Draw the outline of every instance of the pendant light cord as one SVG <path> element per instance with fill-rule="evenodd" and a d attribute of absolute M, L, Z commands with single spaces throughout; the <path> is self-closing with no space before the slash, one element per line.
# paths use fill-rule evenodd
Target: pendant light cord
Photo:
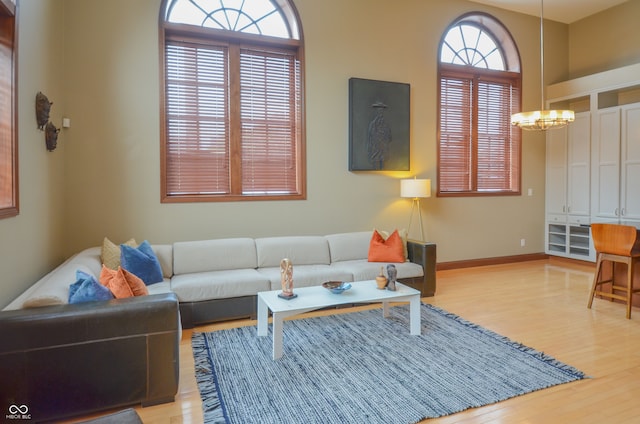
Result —
<path fill-rule="evenodd" d="M 543 9 L 544 11 L 543 4 L 543 0 L 541 0 L 540 25 L 540 49 L 541 59 L 540 57 L 541 71 L 540 75 L 541 83 L 541 110 L 545 110 L 544 97 L 544 35 Z"/>

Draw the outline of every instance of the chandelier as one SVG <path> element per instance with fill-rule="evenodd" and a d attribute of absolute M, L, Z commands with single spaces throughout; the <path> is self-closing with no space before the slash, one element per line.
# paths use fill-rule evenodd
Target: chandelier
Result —
<path fill-rule="evenodd" d="M 544 130 L 558 128 L 565 126 L 575 120 L 575 113 L 571 110 L 544 110 L 544 33 L 543 29 L 544 25 L 543 16 L 543 0 L 541 0 L 540 25 L 540 54 L 541 58 L 540 62 L 541 88 L 541 110 L 517 113 L 511 116 L 511 123 L 525 130 Z"/>

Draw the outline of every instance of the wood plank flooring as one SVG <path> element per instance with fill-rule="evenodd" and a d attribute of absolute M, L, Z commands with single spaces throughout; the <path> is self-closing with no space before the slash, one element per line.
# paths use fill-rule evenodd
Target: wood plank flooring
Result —
<path fill-rule="evenodd" d="M 510 338 L 548 354 L 583 371 L 592 378 L 542 390 L 495 404 L 424 422 L 440 424 L 445 423 L 546 423 L 640 423 L 640 308 L 633 308 L 631 321 L 626 319 L 624 305 L 596 298 L 592 310 L 586 308 L 594 268 L 593 264 L 554 258 L 544 260 L 443 271 L 437 273 L 437 296 L 422 301 L 438 306 Z M 191 329 L 183 332 L 180 350 L 180 389 L 174 403 L 145 408 L 136 408 L 145 424 L 202 423 L 201 401 L 194 376 L 193 358 L 190 343 Z M 254 321 L 242 320 L 199 327 L 194 331 L 210 331 L 244 325 L 255 325 Z"/>

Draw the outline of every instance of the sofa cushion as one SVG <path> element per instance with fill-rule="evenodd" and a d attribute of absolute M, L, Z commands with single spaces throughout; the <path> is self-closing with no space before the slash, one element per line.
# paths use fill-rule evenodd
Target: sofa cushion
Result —
<path fill-rule="evenodd" d="M 164 282 L 157 283 L 147 286 L 147 288 L 149 295 L 170 293 L 172 292 L 171 287 L 171 280 L 167 278 L 166 278 L 162 281 Z"/>
<path fill-rule="evenodd" d="M 163 281 L 163 273 L 157 256 L 146 239 L 137 248 L 123 244 L 121 247 L 121 267 L 137 276 L 147 285 L 149 285 Z"/>
<path fill-rule="evenodd" d="M 329 281 L 354 281 L 351 273 L 338 268 L 335 268 L 329 265 L 293 265 L 293 289 L 294 293 L 297 288 L 320 285 L 324 282 Z M 280 267 L 268 267 L 266 268 L 259 268 L 258 272 L 270 280 L 270 290 L 281 290 Z"/>
<path fill-rule="evenodd" d="M 166 279 L 170 279 L 173 274 L 173 246 L 170 244 L 153 244 L 152 247 L 160 264 L 162 271 L 163 277 Z"/>
<path fill-rule="evenodd" d="M 120 267 L 116 270 L 112 270 L 105 266 L 103 266 L 99 279 L 101 284 L 109 288 L 116 298 L 124 298 L 136 296 L 146 295 L 148 294 L 148 290 L 142 279 Z"/>
<path fill-rule="evenodd" d="M 366 259 L 362 260 L 344 261 L 332 264 L 331 267 L 341 272 L 350 274 L 354 281 L 374 280 L 376 276 L 380 274 L 380 268 L 383 267 L 384 276 L 387 276 L 386 269 L 386 264 L 377 262 L 369 262 Z M 398 272 L 397 279 L 420 277 L 424 275 L 422 266 L 411 262 L 395 263 L 394 264 Z M 295 282 L 295 273 L 294 280 Z"/>
<path fill-rule="evenodd" d="M 371 238 L 371 231 L 364 231 L 362 232 L 339 233 L 326 236 L 329 246 L 331 261 L 332 263 L 342 261 L 361 259 L 366 259 L 368 255 L 369 246 Z"/>
<path fill-rule="evenodd" d="M 173 271 L 175 275 L 213 271 L 241 269 L 253 269 L 257 268 L 256 252 L 254 240 L 250 238 L 231 238 L 229 239 L 224 239 L 178 242 L 173 244 Z"/>
<path fill-rule="evenodd" d="M 92 275 L 79 270 L 76 273 L 76 282 L 70 285 L 69 290 L 69 296 L 68 303 L 72 304 L 92 301 L 109 300 L 114 299 L 114 296 L 108 288 L 98 282 L 93 275 Z"/>
<path fill-rule="evenodd" d="M 39 295 L 37 296 L 31 296 L 25 300 L 22 307 L 26 309 L 29 308 L 35 308 L 45 306 L 60 305 L 66 303 L 64 300 L 57 296 L 51 295 Z"/>
<path fill-rule="evenodd" d="M 76 271 L 80 270 L 91 275 L 91 271 L 85 266 L 76 264 L 72 261 L 67 261 L 49 273 L 38 282 L 38 286 L 24 301 L 21 307 L 25 308 L 64 304 L 68 303 L 69 293 L 69 286 L 76 281 Z"/>
<path fill-rule="evenodd" d="M 269 280 L 254 269 L 238 269 L 234 270 L 211 271 L 175 275 L 171 281 L 171 288 L 181 302 L 194 302 L 215 299 L 254 295 L 258 292 L 271 290 Z"/>
<path fill-rule="evenodd" d="M 114 243 L 106 237 L 104 237 L 102 246 L 101 255 L 101 262 L 109 268 L 115 270 L 121 263 L 121 251 L 120 246 Z M 134 247 L 137 246 L 136 240 L 132 238 L 123 243 L 123 244 Z"/>
<path fill-rule="evenodd" d="M 282 259 L 289 258 L 293 264 L 294 268 L 298 265 L 303 265 L 322 264 L 326 265 L 330 264 L 329 246 L 326 238 L 321 236 L 291 236 L 287 237 L 279 237 L 259 238 L 255 240 L 258 266 L 260 268 L 275 267 L 279 267 Z"/>
<path fill-rule="evenodd" d="M 385 240 L 377 230 L 374 230 L 370 243 L 368 255 L 368 262 L 387 262 L 400 263 L 405 261 L 405 258 L 402 239 L 400 237 L 397 231 L 395 231 Z"/>
<path fill-rule="evenodd" d="M 97 278 L 101 271 L 102 267 L 102 263 L 100 258 L 101 250 L 100 245 L 95 247 L 91 247 L 83 250 L 69 259 L 68 262 L 79 265 L 85 266 L 91 271 L 90 274 Z"/>

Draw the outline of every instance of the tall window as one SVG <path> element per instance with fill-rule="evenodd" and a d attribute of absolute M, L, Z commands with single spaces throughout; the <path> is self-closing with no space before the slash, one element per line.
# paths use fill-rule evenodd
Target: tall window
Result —
<path fill-rule="evenodd" d="M 495 195 L 520 194 L 521 131 L 510 124 L 510 116 L 520 110 L 521 75 L 518 52 L 509 33 L 499 22 L 487 15 L 475 14 L 463 16 L 447 29 L 440 45 L 439 60 L 438 178 L 438 196 Z"/>
<path fill-rule="evenodd" d="M 162 61 L 163 82 L 162 99 L 161 186 L 163 202 L 301 199 L 306 197 L 302 64 L 303 50 L 297 14 L 292 4 L 286 0 L 164 0 L 161 7 Z"/>
<path fill-rule="evenodd" d="M 16 7 L 14 1 L 0 0 L 0 218 L 18 215 L 18 157 L 17 134 L 16 103 L 15 66 L 17 62 L 15 57 L 16 51 L 15 39 L 16 29 Z"/>

